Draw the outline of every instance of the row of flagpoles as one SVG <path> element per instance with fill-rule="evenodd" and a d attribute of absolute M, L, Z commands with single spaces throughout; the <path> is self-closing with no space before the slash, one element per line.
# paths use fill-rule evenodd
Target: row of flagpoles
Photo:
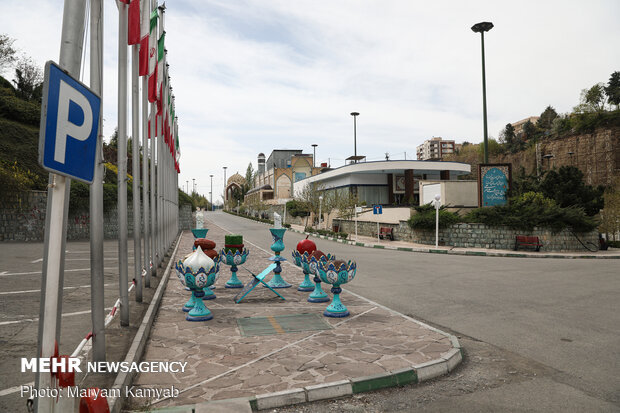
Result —
<path fill-rule="evenodd" d="M 178 196 L 177 192 L 180 154 L 178 136 L 178 119 L 175 113 L 175 101 L 168 71 L 167 52 L 165 45 L 165 4 L 158 5 L 156 0 L 118 0 L 119 20 L 118 138 L 119 214 L 119 282 L 121 297 L 121 325 L 129 325 L 129 311 L 127 292 L 127 196 L 126 179 L 119 179 L 127 176 L 126 154 L 127 124 L 127 65 L 127 47 L 131 50 L 131 128 L 133 159 L 133 169 L 134 279 L 136 283 L 136 301 L 142 301 L 142 275 L 144 274 L 144 287 L 150 287 L 150 282 L 168 249 L 172 244 L 178 232 Z M 139 136 L 142 136 L 142 174 L 139 166 L 140 156 Z M 142 203 L 140 203 L 140 175 L 142 175 Z M 139 217 L 141 208 L 143 219 Z M 140 97 L 140 79 L 142 92 Z"/>
<path fill-rule="evenodd" d="M 128 49 L 131 48 L 131 128 L 133 159 L 133 220 L 135 297 L 137 302 L 142 302 L 143 285 L 150 288 L 151 280 L 178 235 L 178 189 L 179 157 L 178 122 L 166 58 L 164 20 L 165 4 L 158 6 L 157 0 L 117 0 L 119 17 L 118 102 L 118 208 L 120 319 L 122 326 L 129 326 L 127 230 L 127 180 Z M 44 358 L 52 357 L 60 340 L 60 329 L 70 178 L 50 172 L 46 221 L 46 236 L 43 266 L 39 328 L 38 353 Z M 93 182 L 90 186 L 90 246 L 91 280 L 92 361 L 105 361 L 105 333 L 103 251 L 103 197 L 102 114 L 100 111 L 97 145 Z M 86 25 L 86 2 L 82 0 L 65 0 L 64 4 L 59 65 L 71 76 L 79 79 Z M 90 0 L 90 89 L 102 98 L 103 68 L 103 0 Z M 50 412 L 54 410 L 52 398 L 35 399 L 36 412 Z M 50 388 L 52 376 L 37 372 L 34 386 L 39 389 Z M 142 201 L 140 197 L 140 182 L 142 182 Z"/>

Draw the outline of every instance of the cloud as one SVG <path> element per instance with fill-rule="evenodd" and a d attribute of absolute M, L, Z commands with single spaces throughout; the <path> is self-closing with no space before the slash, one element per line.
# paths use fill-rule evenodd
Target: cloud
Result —
<path fill-rule="evenodd" d="M 214 174 L 214 193 L 222 193 L 223 166 L 228 166 L 228 177 L 238 170 L 243 176 L 249 162 L 256 164 L 256 154 L 278 148 L 302 149 L 312 154 L 311 144 L 317 143 L 317 162 L 341 162 L 353 153 L 353 120 L 349 113 L 357 110 L 357 152 L 378 160 L 388 151 L 393 157 L 414 156 L 416 146 L 432 136 L 475 142 L 482 140 L 481 38 L 469 28 L 478 21 L 491 21 L 496 25 L 485 37 L 489 134 L 496 137 L 506 123 L 541 113 L 548 104 L 560 112 L 569 111 L 578 101 L 580 90 L 607 79 L 618 67 L 620 51 L 614 41 L 620 37 L 620 29 L 615 20 L 620 13 L 620 3 L 613 0 L 594 2 L 571 1 L 523 2 L 470 1 L 418 2 L 405 1 L 301 0 L 230 1 L 220 0 L 180 0 L 167 2 L 166 23 L 166 44 L 179 127 L 182 157 L 180 183 L 196 179 L 203 194 L 210 190 L 209 174 Z M 63 1 L 4 0 L 0 26 L 20 47 L 40 63 L 58 58 Z M 110 137 L 117 122 L 117 12 L 115 2 L 105 1 L 104 133 Z"/>

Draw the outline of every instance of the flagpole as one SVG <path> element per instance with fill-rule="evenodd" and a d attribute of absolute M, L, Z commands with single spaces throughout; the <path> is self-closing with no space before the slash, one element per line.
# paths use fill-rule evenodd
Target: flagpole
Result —
<path fill-rule="evenodd" d="M 71 179 L 50 172 L 49 178 L 46 220 L 45 243 L 42 271 L 39 326 L 38 333 L 37 355 L 43 358 L 49 358 L 53 356 L 55 351 L 55 345 L 60 339 L 65 252 L 69 195 Z M 85 2 L 77 0 L 65 0 L 63 14 L 61 42 L 59 61 L 59 66 L 68 72 L 72 77 L 79 78 L 85 23 Z M 52 387 L 52 376 L 48 373 L 42 373 L 38 370 L 35 380 L 35 387 L 43 391 Z M 35 398 L 35 407 L 38 412 L 51 412 L 55 398 L 51 397 Z"/>
<path fill-rule="evenodd" d="M 91 277 L 91 300 L 92 342 L 92 361 L 97 362 L 102 362 L 106 360 L 105 342 L 104 285 L 104 249 L 103 242 L 104 238 L 103 205 L 103 179 L 104 171 L 102 145 L 103 141 L 103 126 L 102 111 L 99 115 L 99 128 L 97 139 L 96 157 L 93 181 L 90 187 L 90 255 Z M 91 0 L 91 11 L 90 24 L 91 28 L 90 53 L 90 88 L 102 97 L 103 83 L 103 29 L 104 23 L 103 0 Z"/>
<path fill-rule="evenodd" d="M 132 45 L 132 164 L 133 184 L 132 188 L 133 196 L 133 232 L 134 254 L 134 264 L 135 296 L 136 302 L 142 302 L 143 286 L 141 271 L 141 222 L 140 199 L 140 173 L 139 130 L 140 124 L 139 79 L 139 61 L 138 44 Z M 131 0 L 135 2 L 140 0 Z"/>
<path fill-rule="evenodd" d="M 121 326 L 129 326 L 128 283 L 127 225 L 128 221 L 127 216 L 127 56 L 128 18 L 127 14 L 128 8 L 126 3 L 116 0 L 119 13 L 118 58 L 118 126 L 117 132 L 118 140 L 118 157 L 117 161 L 118 173 L 117 177 L 118 199 L 118 227 L 119 235 L 118 242 L 119 264 L 119 290 L 121 306 L 120 321 Z"/>
<path fill-rule="evenodd" d="M 144 244 L 143 269 L 145 272 L 145 287 L 150 289 L 151 273 L 149 268 L 150 258 L 150 221 L 149 192 L 149 152 L 148 125 L 149 121 L 148 114 L 148 76 L 142 77 L 142 176 L 143 180 L 142 185 L 143 214 L 144 236 Z"/>
<path fill-rule="evenodd" d="M 150 217 L 149 186 L 149 144 L 148 127 L 149 123 L 148 104 L 148 54 L 149 44 L 148 40 L 150 23 L 150 0 L 141 0 L 141 48 L 147 49 L 141 51 L 146 58 L 146 62 L 142 62 L 145 66 L 142 81 L 142 181 L 142 202 L 143 206 L 142 211 L 144 217 L 143 221 L 144 229 L 144 239 L 143 270 L 145 274 L 145 287 L 150 288 L 151 275 L 150 266 Z M 143 41 L 146 36 L 146 43 Z"/>
<path fill-rule="evenodd" d="M 150 183 L 151 230 L 151 257 L 150 268 L 146 271 L 151 271 L 152 276 L 157 276 L 156 240 L 157 240 L 156 222 L 157 218 L 156 212 L 155 193 L 156 188 L 155 175 L 156 164 L 155 153 L 155 142 L 156 104 L 152 102 L 150 106 L 151 111 L 150 115 L 151 123 L 151 137 L 150 148 L 151 160 Z M 154 2 L 156 0 L 151 0 L 151 5 L 150 10 L 153 10 Z M 149 47 L 149 59 L 152 52 L 153 52 L 151 47 Z M 151 37 L 152 33 L 150 33 L 149 40 L 149 44 L 151 44 Z M 156 44 L 156 39 L 154 39 L 154 44 Z"/>
<path fill-rule="evenodd" d="M 159 257 L 158 264 L 163 266 L 164 252 L 164 232 L 165 224 L 164 219 L 163 200 L 164 190 L 163 173 L 165 169 L 165 155 L 163 151 L 163 142 L 162 137 L 163 133 L 163 116 L 160 116 L 160 122 L 158 122 L 158 138 L 157 143 L 158 157 L 157 180 L 158 222 L 158 251 Z M 160 12 L 159 31 L 159 39 L 163 35 L 164 29 L 164 15 L 165 5 L 162 5 L 157 7 Z M 159 82 L 157 82 L 157 87 L 160 94 L 159 99 L 162 99 Z M 160 76 L 159 71 L 159 57 L 158 60 L 158 76 Z M 164 74 L 164 73 L 161 73 L 162 79 Z M 162 72 L 163 72 L 163 64 L 162 66 Z M 163 106 L 162 108 L 162 115 L 163 113 Z"/>

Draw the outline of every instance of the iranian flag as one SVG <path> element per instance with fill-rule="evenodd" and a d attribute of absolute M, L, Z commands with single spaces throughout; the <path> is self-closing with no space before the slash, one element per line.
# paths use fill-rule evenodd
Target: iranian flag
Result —
<path fill-rule="evenodd" d="M 157 51 L 156 36 L 158 15 L 157 10 L 153 10 L 150 15 L 149 36 L 148 63 L 149 80 L 148 83 L 148 99 L 150 103 L 156 102 L 157 98 Z"/>
<path fill-rule="evenodd" d="M 148 76 L 149 72 L 148 58 L 149 42 L 150 18 L 150 0 L 141 0 L 141 13 L 140 36 L 139 66 L 139 76 Z"/>
<path fill-rule="evenodd" d="M 140 43 L 141 36 L 140 19 L 140 0 L 132 0 L 129 6 L 128 15 L 128 45 L 132 45 Z"/>
<path fill-rule="evenodd" d="M 163 97 L 163 79 L 165 74 L 164 67 L 165 45 L 165 38 L 166 32 L 162 30 L 162 34 L 158 40 L 157 67 L 156 71 L 157 77 L 157 88 L 156 86 L 158 105 L 158 115 L 162 115 Z"/>

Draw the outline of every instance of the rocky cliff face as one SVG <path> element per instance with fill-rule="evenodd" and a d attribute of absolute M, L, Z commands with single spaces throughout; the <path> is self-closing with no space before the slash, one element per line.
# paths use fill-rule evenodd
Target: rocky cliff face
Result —
<path fill-rule="evenodd" d="M 494 157 L 489 162 L 500 163 L 513 163 L 513 174 L 517 173 L 522 166 L 527 173 L 535 173 L 538 167 L 543 172 L 549 169 L 558 168 L 565 165 L 572 165 L 578 167 L 584 174 L 584 180 L 587 184 L 595 186 L 612 184 L 613 179 L 620 176 L 620 127 L 597 129 L 594 133 L 575 135 L 559 138 L 545 140 L 539 143 L 537 150 L 533 147 L 514 154 L 505 154 Z M 545 159 L 544 155 L 553 155 L 553 158 Z"/>

